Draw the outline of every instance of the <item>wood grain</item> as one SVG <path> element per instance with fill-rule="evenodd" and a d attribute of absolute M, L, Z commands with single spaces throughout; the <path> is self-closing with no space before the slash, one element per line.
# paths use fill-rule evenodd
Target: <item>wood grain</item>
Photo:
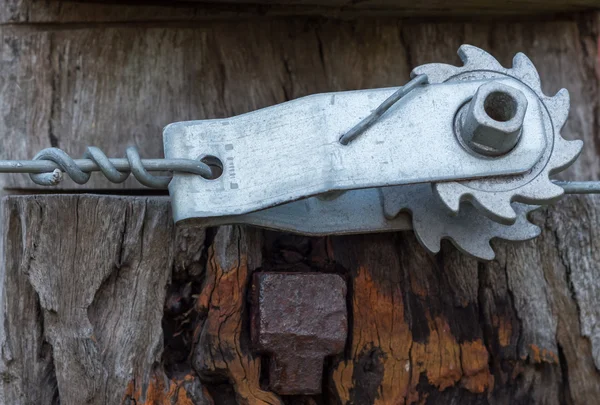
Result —
<path fill-rule="evenodd" d="M 63 403 L 118 404 L 129 395 L 140 403 L 157 391 L 156 386 L 187 383 L 193 385 L 193 378 L 174 378 L 170 384 L 160 365 L 163 343 L 161 324 L 167 283 L 171 276 L 170 266 L 173 262 L 173 226 L 168 214 L 168 202 L 164 199 L 156 199 L 81 196 L 19 197 L 5 201 L 3 212 L 5 257 L 2 270 L 3 282 L 2 391 L 4 404 L 56 403 L 58 399 Z M 171 395 L 181 395 L 177 389 Z M 167 399 L 170 390 L 162 394 Z"/>
<path fill-rule="evenodd" d="M 26 20 L 31 22 L 118 21 L 148 21 L 199 20 L 233 18 L 262 18 L 266 16 L 319 16 L 353 18 L 363 16 L 457 17 L 467 17 L 472 16 L 492 18 L 499 16 L 529 16 L 537 14 L 551 15 L 555 13 L 584 11 L 598 9 L 598 3 L 593 0 L 531 0 L 509 1 L 473 0 L 455 0 L 450 3 L 437 0 L 429 0 L 416 2 L 407 0 L 369 0 L 349 2 L 344 0 L 184 0 L 177 1 L 167 0 L 149 0 L 117 2 L 113 0 L 54 0 L 50 1 L 36 0 L 6 0 L 0 7 L 0 15 L 4 14 L 0 21 L 14 22 Z"/>
<path fill-rule="evenodd" d="M 205 318 L 199 325 L 192 363 L 195 370 L 205 379 L 227 381 L 232 385 L 236 395 L 236 402 L 243 405 L 276 405 L 283 402 L 273 393 L 260 388 L 261 369 L 260 358 L 249 351 L 249 338 L 247 297 L 252 271 L 260 266 L 260 233 L 253 230 L 226 226 L 219 228 L 209 251 L 204 283 L 196 304 L 199 312 Z"/>
<path fill-rule="evenodd" d="M 425 254 L 411 232 L 322 238 L 307 238 L 241 227 L 222 227 L 217 230 L 176 229 L 170 224 L 167 198 L 49 195 L 6 197 L 3 203 L 4 230 L 2 311 L 4 326 L 1 344 L 2 398 L 6 404 L 45 403 L 87 403 L 190 404 L 295 404 L 296 398 L 280 398 L 262 388 L 261 362 L 249 344 L 247 291 L 253 271 L 326 272 L 341 274 L 348 282 L 350 335 L 344 354 L 327 361 L 324 394 L 300 403 L 444 403 L 481 404 L 492 398 L 497 403 L 590 404 L 599 396 L 597 264 L 600 256 L 600 236 L 594 226 L 600 206 L 600 197 L 568 197 L 533 218 L 544 230 L 537 240 L 519 244 L 495 243 L 499 257 L 489 265 L 467 258 L 448 245 L 435 257 Z"/>
<path fill-rule="evenodd" d="M 425 254 L 411 233 L 319 238 L 307 238 L 241 227 L 175 229 L 167 198 L 89 195 L 9 196 L 3 200 L 0 282 L 0 404 L 247 404 L 297 404 L 494 403 L 593 404 L 600 395 L 599 217 L 600 197 L 570 197 L 533 216 L 544 232 L 536 241 L 516 244 L 497 243 L 498 259 L 486 265 L 467 258 L 448 245 L 435 257 Z M 523 51 L 537 64 L 547 94 L 568 87 L 573 107 L 563 136 L 585 140 L 585 151 L 574 166 L 558 177 L 582 180 L 600 180 L 598 124 L 598 22 L 596 13 L 563 15 L 553 20 L 541 17 L 507 20 L 428 22 L 389 17 L 349 19 L 329 6 L 265 7 L 266 16 L 225 22 L 222 18 L 256 13 L 255 5 L 241 11 L 224 6 L 103 4 L 10 0 L 0 5 L 0 130 L 3 135 L 0 157 L 23 158 L 54 144 L 78 156 L 89 143 L 105 148 L 109 155 L 120 156 L 128 144 L 139 144 L 144 157 L 161 156 L 161 128 L 170 121 L 231 116 L 316 92 L 390 86 L 405 82 L 412 67 L 429 62 L 457 63 L 456 50 L 464 42 L 485 48 L 508 67 L 515 52 Z M 316 271 L 340 274 L 348 281 L 350 334 L 344 354 L 327 360 L 323 395 L 305 398 L 279 397 L 266 390 L 261 359 L 252 351 L 248 334 L 248 281 L 254 271 Z M 27 176 L 2 177 L 4 187 L 23 190 L 33 188 Z M 335 14 L 345 19 L 279 18 L 285 13 Z M 89 188 L 137 188 L 133 180 L 117 187 L 95 176 Z"/>
<path fill-rule="evenodd" d="M 417 403 L 426 399 L 435 403 L 482 403 L 489 394 L 496 403 L 586 403 L 599 394 L 596 379 L 598 375 L 592 337 L 585 338 L 586 326 L 596 322 L 596 315 L 583 316 L 576 308 L 587 308 L 597 294 L 590 294 L 589 276 L 597 270 L 580 266 L 582 262 L 597 263 L 598 244 L 583 237 L 588 231 L 587 215 L 598 210 L 599 198 L 573 198 L 562 202 L 545 213 L 537 214 L 536 222 L 544 226 L 544 232 L 538 240 L 520 244 L 496 243 L 498 257 L 493 263 L 484 264 L 468 259 L 449 246 L 436 258 L 414 253 L 421 250 L 412 235 L 371 237 L 355 237 L 337 241 L 333 248 L 334 258 L 352 273 L 354 328 L 350 359 L 344 358 L 331 372 L 333 384 L 343 403 Z M 577 208 L 582 210 L 580 219 L 569 218 Z M 588 375 L 595 383 L 582 383 L 582 375 Z M 575 285 L 580 278 L 587 278 L 586 287 Z M 565 261 L 564 251 L 578 252 Z M 590 350 L 588 357 L 575 353 L 581 350 Z M 544 390 L 537 390 L 538 383 L 545 386 Z M 587 302 L 578 305 L 579 298 Z"/>

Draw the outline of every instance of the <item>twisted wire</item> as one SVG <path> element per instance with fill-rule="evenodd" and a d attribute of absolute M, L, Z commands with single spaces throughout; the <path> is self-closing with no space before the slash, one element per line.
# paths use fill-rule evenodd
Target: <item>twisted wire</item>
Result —
<path fill-rule="evenodd" d="M 126 157 L 129 167 L 127 171 L 120 171 L 99 148 L 90 146 L 83 155 L 83 159 L 89 159 L 98 167 L 92 170 L 99 170 L 110 182 L 119 183 L 124 182 L 132 174 L 143 185 L 153 188 L 166 188 L 171 180 L 172 176 L 157 176 L 150 174 L 145 167 L 136 147 L 131 146 L 126 149 Z M 37 184 L 47 186 L 57 185 L 62 179 L 65 172 L 75 183 L 84 184 L 89 181 L 91 174 L 87 171 L 82 170 L 76 161 L 63 150 L 56 148 L 48 148 L 40 151 L 32 160 L 36 161 L 43 160 L 54 162 L 59 167 L 48 173 L 30 173 L 31 180 Z M 200 161 L 193 161 L 185 159 L 171 160 L 178 163 L 176 171 L 198 174 L 206 178 L 211 178 L 212 172 L 211 167 Z"/>
<path fill-rule="evenodd" d="M 62 179 L 64 171 L 78 184 L 85 184 L 90 178 L 90 171 L 101 171 L 108 180 L 117 183 L 125 181 L 131 172 L 141 184 L 154 188 L 166 188 L 172 178 L 168 176 L 153 176 L 147 171 L 167 171 L 199 175 L 207 179 L 214 179 L 219 177 L 219 162 L 205 162 L 200 160 L 184 159 L 140 159 L 137 148 L 129 147 L 126 152 L 127 158 L 109 159 L 98 147 L 88 147 L 84 155 L 84 159 L 75 160 L 59 148 L 48 148 L 41 151 L 31 160 L 0 160 L 0 173 L 29 173 L 32 180 L 37 184 L 47 186 L 57 185 Z M 553 181 L 564 189 L 566 194 L 600 194 L 600 181 Z"/>

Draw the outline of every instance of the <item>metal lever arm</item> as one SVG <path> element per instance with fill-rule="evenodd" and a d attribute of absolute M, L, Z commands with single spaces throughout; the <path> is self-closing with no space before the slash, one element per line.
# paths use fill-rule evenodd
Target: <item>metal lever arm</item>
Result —
<path fill-rule="evenodd" d="M 379 188 L 371 188 L 359 190 L 350 190 L 333 199 L 329 199 L 318 197 L 312 197 L 258 211 L 237 215 L 193 218 L 180 222 L 179 225 L 207 226 L 216 226 L 232 224 L 246 224 L 274 230 L 317 236 L 336 234 L 350 234 L 408 230 L 412 229 L 411 221 L 408 215 L 399 215 L 393 218 L 386 218 L 384 214 L 382 197 Z"/>
<path fill-rule="evenodd" d="M 516 80 L 508 78 L 496 80 L 521 89 L 528 96 L 529 107 L 523 126 L 522 140 L 509 155 L 492 159 L 473 154 L 458 142 L 454 133 L 456 111 L 470 99 L 483 82 L 473 81 L 433 85 L 416 88 L 395 104 L 373 125 L 364 131 L 363 135 L 344 147 L 339 139 L 398 89 L 394 88 L 313 95 L 228 119 L 182 122 L 169 125 L 164 132 L 165 157 L 171 159 L 198 159 L 208 155 L 220 159 L 224 171 L 220 178 L 212 180 L 176 173 L 169 187 L 176 221 L 197 217 L 240 215 L 334 190 L 344 190 L 515 174 L 525 172 L 535 164 L 546 146 L 540 106 L 537 97 Z"/>

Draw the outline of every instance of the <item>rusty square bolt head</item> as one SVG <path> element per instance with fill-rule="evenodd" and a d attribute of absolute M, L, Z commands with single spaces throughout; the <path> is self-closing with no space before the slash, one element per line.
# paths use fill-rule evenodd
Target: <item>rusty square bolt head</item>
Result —
<path fill-rule="evenodd" d="M 340 276 L 333 274 L 311 273 L 255 273 L 253 281 L 251 332 L 254 349 L 270 357 L 269 380 L 269 389 L 281 395 L 309 395 L 321 393 L 324 357 L 340 353 L 344 350 L 347 332 L 346 283 Z"/>

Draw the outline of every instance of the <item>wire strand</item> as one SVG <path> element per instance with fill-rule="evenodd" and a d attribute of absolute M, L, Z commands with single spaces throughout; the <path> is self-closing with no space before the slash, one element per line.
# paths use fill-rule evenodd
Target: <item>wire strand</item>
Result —
<path fill-rule="evenodd" d="M 376 108 L 370 115 L 366 117 L 353 127 L 340 138 L 339 141 L 342 145 L 347 145 L 356 138 L 373 125 L 376 121 L 380 119 L 382 115 L 405 96 L 418 86 L 427 83 L 428 79 L 426 75 L 422 74 L 415 77 L 405 85 L 401 87 Z"/>
<path fill-rule="evenodd" d="M 77 184 L 84 184 L 88 182 L 91 176 L 90 172 L 99 171 L 110 181 L 116 183 L 124 182 L 131 174 L 143 185 L 153 188 L 166 188 L 171 180 L 172 176 L 156 176 L 149 173 L 149 171 L 169 171 L 196 174 L 206 178 L 212 178 L 213 174 L 210 166 L 203 162 L 189 159 L 160 159 L 142 160 L 136 147 L 128 147 L 126 151 L 126 159 L 109 159 L 101 149 L 89 146 L 81 159 L 75 160 L 60 148 L 49 148 L 41 150 L 31 161 L 0 161 L 0 172 L 13 172 L 30 173 L 30 178 L 37 184 L 47 186 L 54 186 L 62 182 L 64 172 Z"/>

